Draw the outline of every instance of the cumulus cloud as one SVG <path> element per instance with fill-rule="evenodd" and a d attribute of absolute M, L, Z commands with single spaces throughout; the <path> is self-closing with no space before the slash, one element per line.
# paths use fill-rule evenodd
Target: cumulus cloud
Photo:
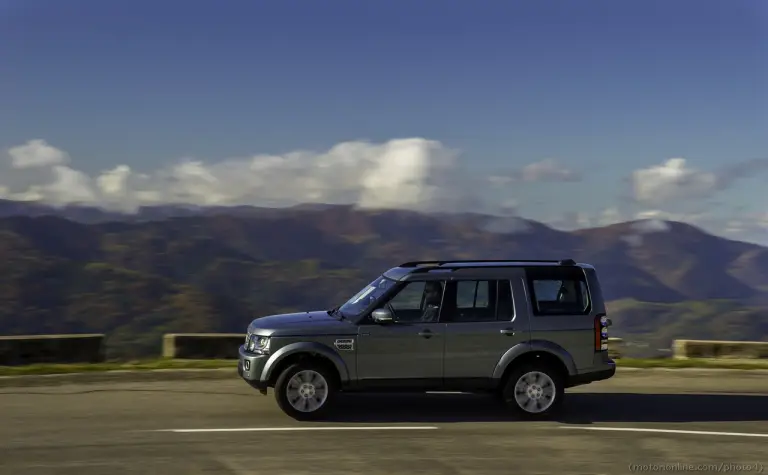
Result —
<path fill-rule="evenodd" d="M 501 186 L 519 182 L 531 183 L 544 182 L 575 182 L 579 181 L 583 178 L 579 172 L 572 170 L 553 159 L 546 159 L 528 164 L 521 168 L 508 173 L 502 173 L 489 176 L 488 179 L 491 184 Z"/>
<path fill-rule="evenodd" d="M 635 171 L 632 176 L 632 182 L 635 199 L 648 204 L 660 204 L 670 200 L 683 199 L 707 196 L 715 190 L 718 183 L 717 176 L 713 173 L 702 171 L 688 167 L 684 158 L 672 158 L 659 165 Z"/>
<path fill-rule="evenodd" d="M 531 226 L 519 216 L 518 202 L 505 201 L 510 196 L 499 186 L 495 198 L 487 177 L 476 177 L 464 167 L 460 153 L 436 141 L 419 138 L 407 138 L 378 143 L 355 141 L 341 143 L 324 151 L 299 151 L 277 155 L 258 155 L 229 158 L 213 162 L 184 158 L 147 173 L 139 173 L 123 163 L 90 176 L 76 168 L 68 153 L 39 138 L 8 149 L 6 158 L 0 157 L 0 198 L 40 202 L 58 206 L 72 204 L 96 205 L 111 210 L 130 212 L 141 206 L 168 204 L 199 206 L 222 205 L 289 206 L 302 203 L 353 204 L 363 208 L 403 209 L 430 212 L 477 212 L 494 214 L 498 217 L 487 222 L 486 231 L 507 233 L 524 232 Z M 660 165 L 637 171 L 631 176 L 636 201 L 628 208 L 622 202 L 597 212 L 575 211 L 545 222 L 562 229 L 603 226 L 634 219 L 648 220 L 636 231 L 661 230 L 664 220 L 689 222 L 714 232 L 768 242 L 768 213 L 757 215 L 731 214 L 726 218 L 713 218 L 711 206 L 702 201 L 703 208 L 697 213 L 669 213 L 675 200 L 708 195 L 768 166 L 768 160 L 755 160 L 734 164 L 714 172 L 695 170 L 683 159 L 672 159 Z M 498 184 L 544 181 L 559 182 L 579 180 L 581 176 L 551 159 L 525 165 L 511 173 L 495 175 L 490 182 Z"/>
<path fill-rule="evenodd" d="M 735 182 L 758 172 L 768 170 L 768 159 L 755 159 L 733 163 L 715 171 L 704 171 L 689 166 L 684 158 L 671 158 L 661 164 L 634 171 L 630 179 L 635 201 L 650 205 L 658 205 L 677 200 L 681 201 L 708 197 L 731 186 Z"/>
<path fill-rule="evenodd" d="M 45 140 L 39 139 L 29 140 L 26 144 L 10 148 L 8 152 L 11 162 L 12 167 L 18 169 L 45 167 L 65 164 L 69 162 L 69 157 L 67 153 L 48 144 Z"/>
<path fill-rule="evenodd" d="M 458 152 L 438 142 L 419 138 L 408 138 L 379 143 L 359 141 L 341 143 L 324 152 L 294 152 L 281 155 L 259 155 L 208 162 L 188 158 L 146 174 L 134 172 L 128 165 L 119 165 L 96 176 L 90 176 L 69 166 L 69 154 L 41 140 L 34 140 L 8 150 L 11 167 L 17 170 L 35 168 L 36 178 L 45 180 L 43 185 L 38 181 L 25 189 L 14 190 L 13 170 L 2 174 L 5 195 L 12 199 L 40 201 L 54 205 L 79 204 L 99 205 L 107 209 L 131 211 L 142 205 L 181 204 L 204 206 L 231 205 L 287 206 L 302 203 L 354 204 L 364 208 L 386 208 L 425 211 L 464 211 L 470 209 L 480 210 L 485 205 L 477 192 L 479 183 L 463 169 Z"/>

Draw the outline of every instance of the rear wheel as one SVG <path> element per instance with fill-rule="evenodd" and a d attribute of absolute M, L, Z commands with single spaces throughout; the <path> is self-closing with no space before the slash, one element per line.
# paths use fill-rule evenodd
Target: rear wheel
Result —
<path fill-rule="evenodd" d="M 280 408 L 287 414 L 297 420 L 310 420 L 320 418 L 326 414 L 333 401 L 337 388 L 332 372 L 323 365 L 312 363 L 296 363 L 286 368 L 280 375 L 275 384 L 275 397 Z"/>
<path fill-rule="evenodd" d="M 564 399 L 564 382 L 560 373 L 546 364 L 536 363 L 522 365 L 512 370 L 506 380 L 501 393 L 505 405 L 524 417 L 535 419 L 542 419 L 547 418 L 559 411 Z"/>

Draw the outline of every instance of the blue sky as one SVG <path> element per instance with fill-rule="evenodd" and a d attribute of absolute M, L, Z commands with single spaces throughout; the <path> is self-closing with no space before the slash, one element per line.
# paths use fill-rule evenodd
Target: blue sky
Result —
<path fill-rule="evenodd" d="M 541 220 L 573 220 L 576 212 L 592 219 L 614 206 L 629 216 L 650 211 L 717 219 L 768 220 L 768 200 L 764 191 L 768 169 L 760 159 L 768 159 L 768 3 L 759 0 L 525 1 L 390 0 L 386 1 L 105 0 L 0 0 L 0 148 L 10 149 L 38 139 L 68 155 L 67 167 L 95 183 L 97 175 L 120 164 L 153 176 L 188 156 L 203 161 L 201 166 L 230 158 L 308 150 L 322 154 L 338 143 L 361 140 L 382 144 L 392 139 L 424 138 L 459 151 L 462 165 L 477 176 L 513 174 L 530 163 L 551 160 L 550 166 L 580 174 L 581 178 L 562 181 L 556 174 L 530 174 L 493 189 L 491 201 L 515 200 L 523 214 Z M 644 175 L 646 191 L 667 199 L 637 203 L 626 180 L 634 171 L 660 165 L 674 157 L 685 158 L 683 178 L 653 185 L 654 174 Z M 1 171 L 0 185 L 14 192 L 34 183 L 39 194 L 46 189 L 30 166 Z M 717 181 L 730 166 L 756 159 L 739 180 Z M 89 186 L 70 174 L 65 186 Z M 416 143 L 415 160 L 429 154 Z M 43 170 L 55 181 L 67 173 Z"/>

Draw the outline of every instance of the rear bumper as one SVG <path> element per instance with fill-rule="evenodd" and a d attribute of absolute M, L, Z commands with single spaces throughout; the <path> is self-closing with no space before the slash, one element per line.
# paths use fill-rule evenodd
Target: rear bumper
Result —
<path fill-rule="evenodd" d="M 616 372 L 615 362 L 611 361 L 600 367 L 584 371 L 574 375 L 569 376 L 568 381 L 568 387 L 578 386 L 591 383 L 593 382 L 606 380 L 612 378 Z"/>
<path fill-rule="evenodd" d="M 252 387 L 261 391 L 266 391 L 269 382 L 261 379 L 265 365 L 268 359 L 268 355 L 260 355 L 247 352 L 244 346 L 240 346 L 239 350 L 238 375 Z"/>

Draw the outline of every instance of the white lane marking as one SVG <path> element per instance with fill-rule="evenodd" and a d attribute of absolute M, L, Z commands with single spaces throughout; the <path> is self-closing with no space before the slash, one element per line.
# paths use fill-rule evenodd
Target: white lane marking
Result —
<path fill-rule="evenodd" d="M 459 391 L 426 391 L 426 394 L 455 394 L 453 395 L 460 394 L 472 394 L 467 392 Z"/>
<path fill-rule="evenodd" d="M 673 429 L 632 428 L 630 427 L 590 427 L 568 426 L 559 426 L 559 428 L 566 429 L 586 430 L 597 431 L 611 431 L 634 432 L 659 433 L 681 434 L 696 435 L 725 436 L 749 437 L 768 438 L 768 433 L 748 433 L 734 432 L 712 431 L 683 430 Z"/>
<path fill-rule="evenodd" d="M 291 431 L 322 431 L 345 430 L 435 430 L 439 428 L 435 426 L 324 426 L 322 427 L 267 427 L 245 428 L 226 428 L 194 429 L 167 429 L 157 430 L 156 432 L 193 433 L 228 432 L 268 432 Z"/>

